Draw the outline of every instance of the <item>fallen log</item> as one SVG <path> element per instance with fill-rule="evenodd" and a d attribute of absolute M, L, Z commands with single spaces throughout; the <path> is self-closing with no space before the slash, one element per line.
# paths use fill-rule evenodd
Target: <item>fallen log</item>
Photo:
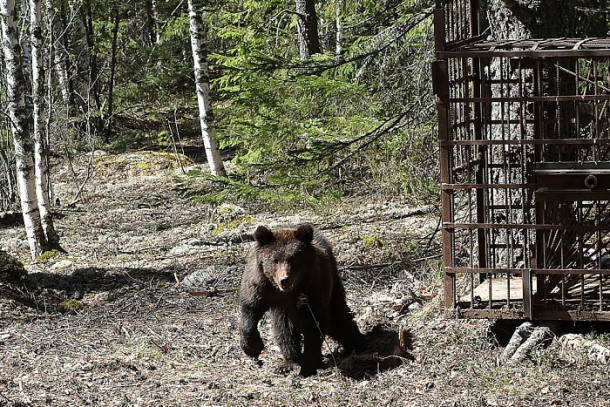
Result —
<path fill-rule="evenodd" d="M 533 325 L 530 321 L 526 321 L 516 328 L 508 343 L 503 352 L 500 358 L 500 363 L 503 364 L 510 360 L 517 350 L 521 345 L 530 335 L 533 329 Z"/>
<path fill-rule="evenodd" d="M 499 360 L 500 364 L 511 364 L 520 363 L 527 359 L 533 350 L 540 346 L 544 345 L 551 340 L 556 337 L 555 333 L 557 329 L 557 323 L 552 322 L 543 324 L 539 326 L 535 326 L 530 322 L 525 322 L 516 329 L 503 352 Z"/>
<path fill-rule="evenodd" d="M 513 355 L 510 359 L 510 363 L 519 363 L 524 361 L 531 353 L 535 348 L 542 345 L 546 342 L 552 340 L 555 336 L 554 331 L 548 326 L 538 326 L 534 327 L 529 337 L 521 344 Z"/>

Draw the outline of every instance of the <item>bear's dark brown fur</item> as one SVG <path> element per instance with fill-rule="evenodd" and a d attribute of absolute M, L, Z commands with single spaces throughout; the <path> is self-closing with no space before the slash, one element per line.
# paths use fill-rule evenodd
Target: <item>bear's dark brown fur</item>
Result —
<path fill-rule="evenodd" d="M 247 355 L 258 358 L 264 346 L 257 326 L 265 312 L 270 311 L 275 339 L 287 362 L 296 362 L 301 366 L 300 375 L 307 376 L 314 375 L 322 360 L 321 351 L 324 335 L 328 334 L 340 343 L 346 352 L 361 351 L 364 347 L 364 338 L 354 321 L 346 302 L 345 292 L 329 242 L 309 224 L 272 231 L 260 225 L 254 233 L 255 243 L 248 255 L 245 270 L 241 280 L 240 299 L 240 340 L 242 348 Z M 303 338 L 303 352 L 301 352 L 301 334 Z"/>

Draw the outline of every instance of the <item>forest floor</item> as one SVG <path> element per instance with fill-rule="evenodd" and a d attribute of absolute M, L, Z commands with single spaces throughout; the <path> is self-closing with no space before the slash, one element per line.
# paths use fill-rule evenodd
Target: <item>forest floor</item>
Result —
<path fill-rule="evenodd" d="M 54 181 L 60 201 L 56 226 L 67 254 L 55 254 L 31 263 L 22 226 L 0 227 L 0 247 L 25 262 L 29 275 L 28 301 L 20 301 L 18 296 L 0 299 L 0 406 L 194 406 L 221 405 L 302 406 L 306 405 L 347 406 L 407 405 L 411 406 L 593 406 L 610 405 L 609 366 L 590 359 L 585 351 L 564 346 L 557 340 L 537 349 L 523 364 L 499 365 L 503 327 L 486 320 L 457 320 L 440 315 L 441 274 L 437 208 L 425 207 L 415 210 L 405 203 L 374 197 L 351 198 L 323 211 L 276 214 L 249 206 L 225 205 L 214 207 L 185 198 L 176 190 L 174 163 L 161 155 L 143 152 L 96 158 L 96 172 L 86 183 L 79 201 L 67 208 L 85 176 L 84 160 L 72 167 L 61 166 Z M 269 340 L 269 325 L 265 322 L 262 329 L 266 347 L 258 363 L 248 359 L 239 348 L 236 322 L 238 285 L 252 231 L 259 223 L 272 226 L 311 222 L 324 231 L 334 246 L 345 283 L 349 303 L 367 340 L 367 352 L 342 359 L 332 353 L 336 345 L 329 341 L 325 346 L 326 366 L 315 376 L 303 379 L 294 373 L 278 374 L 279 352 Z M 604 346 L 610 345 L 610 336 L 598 328 L 573 326 Z"/>

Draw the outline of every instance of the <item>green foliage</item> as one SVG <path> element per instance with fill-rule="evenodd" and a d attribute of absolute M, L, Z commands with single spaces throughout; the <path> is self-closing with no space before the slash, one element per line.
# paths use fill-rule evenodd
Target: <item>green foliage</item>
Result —
<path fill-rule="evenodd" d="M 282 0 L 228 0 L 205 2 L 201 11 L 206 31 L 203 41 L 209 57 L 213 105 L 220 144 L 232 154 L 235 169 L 230 180 L 213 182 L 216 189 L 222 187 L 239 200 L 260 199 L 266 202 L 313 205 L 317 202 L 359 193 L 383 197 L 397 195 L 419 200 L 438 199 L 438 171 L 434 105 L 429 66 L 433 58 L 431 0 L 367 0 L 316 2 L 321 53 L 303 61 L 298 54 L 297 19 L 293 3 Z M 171 148 L 168 123 L 176 123 L 183 141 L 201 146 L 186 1 L 120 3 L 102 0 L 95 2 L 53 2 L 53 35 L 45 36 L 60 45 L 58 57 L 64 53 L 75 101 L 71 107 L 55 105 L 52 110 L 52 147 L 58 152 L 74 154 L 93 149 L 120 150 L 150 148 Z M 576 34 L 598 36 L 608 35 L 608 0 L 577 0 Z M 0 131 L 0 142 L 11 150 L 6 124 Z M 216 201 L 227 198 L 217 192 L 205 194 L 205 199 Z M 111 83 L 113 87 L 113 117 L 108 116 Z M 54 77 L 54 101 L 61 100 L 58 83 Z M 117 15 L 119 24 L 116 45 L 113 39 Z M 114 44 L 117 52 L 115 69 L 111 66 Z M 0 177 L 0 187 L 15 183 Z M 342 31 L 337 37 L 337 18 Z"/>
<path fill-rule="evenodd" d="M 292 3 L 278 0 L 251 1 L 229 0 L 206 2 L 201 14 L 207 31 L 203 42 L 208 52 L 213 107 L 219 145 L 233 154 L 231 179 L 211 179 L 194 174 L 184 178 L 201 179 L 191 193 L 208 202 L 253 200 L 280 207 L 315 206 L 353 194 L 398 195 L 427 199 L 437 194 L 436 151 L 433 98 L 430 88 L 429 64 L 432 59 L 431 18 L 423 19 L 421 11 L 431 8 L 431 0 L 405 0 L 338 2 L 316 2 L 322 52 L 305 61 L 300 58 L 297 43 L 297 20 Z M 71 120 L 60 130 L 62 151 L 76 152 L 93 147 L 117 151 L 146 148 L 172 148 L 169 124 L 177 123 L 183 141 L 201 145 L 197 117 L 197 109 L 186 3 L 173 0 L 156 4 L 155 15 L 142 4 L 142 10 L 107 0 L 91 4 L 90 16 L 86 6 L 75 10 L 75 24 L 66 29 L 65 38 L 77 72 L 73 84 L 81 97 L 79 108 L 60 113 Z M 108 122 L 107 112 L 116 11 L 120 17 L 114 83 L 114 113 L 112 129 L 103 128 Z M 89 46 L 83 23 L 92 18 L 93 48 Z M 98 77 L 94 80 L 86 75 L 97 58 Z M 337 43 L 336 18 L 340 19 L 342 35 Z M 182 180 L 177 187 L 182 188 L 191 182 Z M 336 55 L 337 44 L 342 51 Z"/>
<path fill-rule="evenodd" d="M 316 55 L 306 63 L 298 60 L 295 44 L 288 45 L 295 34 L 280 4 L 266 2 L 256 8 L 235 8 L 217 21 L 219 37 L 234 44 L 225 52 L 212 55 L 213 62 L 225 73 L 213 82 L 217 97 L 222 101 L 222 108 L 216 110 L 222 118 L 218 134 L 222 147 L 234 148 L 239 177 L 249 186 L 240 194 L 245 197 L 252 186 L 275 191 L 280 187 L 282 196 L 288 196 L 287 190 L 304 192 L 315 198 L 331 195 L 338 197 L 353 193 L 353 187 L 362 187 L 362 181 L 369 180 L 388 193 L 429 195 L 436 192 L 435 173 L 428 170 L 405 173 L 402 168 L 406 160 L 411 166 L 423 162 L 435 165 L 434 128 L 428 124 L 422 126 L 413 121 L 413 128 L 396 129 L 382 124 L 401 112 L 408 100 L 398 102 L 397 97 L 414 99 L 422 103 L 421 94 L 425 94 L 431 107 L 417 112 L 429 123 L 433 113 L 428 80 L 418 72 L 416 81 L 404 76 L 404 69 L 395 75 L 393 66 L 373 66 L 377 63 L 371 59 L 365 64 L 357 57 L 376 34 L 372 26 L 367 29 L 372 35 L 356 35 L 351 31 L 347 40 L 353 43 L 345 55 L 347 62 L 337 63 L 337 56 L 330 52 Z M 390 55 L 392 64 L 402 64 L 407 56 L 418 55 L 420 59 L 417 69 L 427 68 L 432 54 L 422 58 L 420 49 L 429 49 L 430 23 L 425 21 L 384 54 L 386 65 Z M 387 18 L 381 27 L 399 22 L 390 20 L 380 7 L 368 4 L 357 7 L 370 7 L 370 18 L 378 21 Z M 334 3 L 327 6 L 319 6 L 317 15 L 335 19 L 337 9 Z M 345 25 L 354 24 L 352 10 L 345 8 L 343 15 Z M 379 82 L 374 78 L 383 69 L 387 83 Z M 408 51 L 400 50 L 401 43 L 410 43 Z M 248 24 L 237 24 L 243 21 L 244 11 L 248 17 Z M 407 89 L 403 91 L 387 90 L 395 86 Z M 273 43 L 270 37 L 271 25 L 274 29 Z M 403 2 L 396 2 L 393 7 L 405 6 Z"/>

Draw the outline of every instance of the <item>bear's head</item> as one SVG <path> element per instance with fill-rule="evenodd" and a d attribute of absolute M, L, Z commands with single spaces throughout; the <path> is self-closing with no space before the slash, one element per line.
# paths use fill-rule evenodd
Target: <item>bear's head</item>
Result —
<path fill-rule="evenodd" d="M 259 226 L 254 234 L 259 265 L 265 275 L 279 291 L 290 292 L 300 287 L 302 282 L 308 278 L 307 274 L 315 261 L 315 251 L 312 245 L 314 231 L 311 225 L 306 224 L 293 228 L 288 228 L 272 231 L 264 226 Z"/>

